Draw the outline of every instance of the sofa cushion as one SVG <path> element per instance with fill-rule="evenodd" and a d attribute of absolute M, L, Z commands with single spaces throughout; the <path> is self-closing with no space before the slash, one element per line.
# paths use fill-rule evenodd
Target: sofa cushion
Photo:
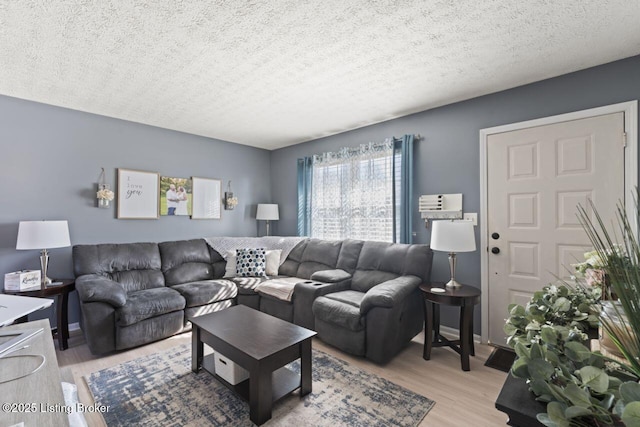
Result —
<path fill-rule="evenodd" d="M 129 271 L 118 271 L 107 275 L 112 281 L 120 283 L 127 292 L 131 292 L 148 289 L 151 289 L 165 286 L 164 277 L 161 271 L 157 270 L 131 270 Z"/>
<path fill-rule="evenodd" d="M 117 323 L 121 326 L 128 326 L 149 318 L 172 312 L 181 310 L 185 308 L 185 299 L 176 291 L 170 288 L 163 287 L 132 292 L 128 294 L 127 301 L 125 305 L 117 309 Z"/>
<path fill-rule="evenodd" d="M 73 250 L 74 272 L 76 277 L 88 274 L 94 274 L 101 275 L 120 283 L 127 292 L 164 286 L 164 277 L 161 271 L 161 259 L 158 244 L 154 243 L 131 243 L 123 244 L 74 245 Z"/>
<path fill-rule="evenodd" d="M 171 286 L 183 283 L 214 279 L 214 271 L 209 247 L 203 239 L 188 240 L 163 242 L 158 245 L 160 251 L 162 263 L 162 270 L 164 274 L 166 285 Z"/>
<path fill-rule="evenodd" d="M 343 241 L 337 262 L 336 268 L 344 270 L 351 274 L 355 271 L 364 241 L 358 240 L 347 239 Z"/>
<path fill-rule="evenodd" d="M 406 274 L 411 274 L 427 280 L 430 273 L 431 257 L 431 250 L 425 245 L 396 244 L 381 242 L 365 242 L 362 247 L 355 272 L 353 273 L 352 288 L 361 291 L 366 292 L 374 286 L 386 281 L 391 280 Z M 414 247 L 420 247 L 413 251 Z M 420 270 L 418 275 L 415 271 Z"/>
<path fill-rule="evenodd" d="M 309 280 L 312 274 L 318 271 L 335 269 L 337 264 L 343 242 L 341 241 L 325 241 L 317 239 L 308 239 L 297 245 L 289 254 L 287 258 L 280 267 L 278 274 L 282 276 L 300 277 Z"/>
<path fill-rule="evenodd" d="M 186 307 L 195 307 L 229 299 L 235 298 L 237 294 L 237 289 L 235 285 L 232 281 L 221 279 L 216 280 L 209 280 L 184 283 L 170 287 L 178 292 L 186 299 Z"/>
<path fill-rule="evenodd" d="M 257 277 L 265 275 L 266 263 L 265 248 L 248 248 L 246 249 L 240 249 L 236 251 L 236 275 L 242 277 Z"/>
<path fill-rule="evenodd" d="M 292 300 L 295 287 L 297 283 L 304 281 L 304 279 L 293 277 L 279 277 L 273 278 L 261 282 L 255 289 L 260 295 L 267 295 L 277 299 L 289 302 Z"/>
<path fill-rule="evenodd" d="M 424 283 L 429 282 L 432 264 L 433 252 L 428 245 L 420 244 L 413 244 L 408 248 L 404 263 L 403 275 L 412 275 L 421 278 Z"/>
<path fill-rule="evenodd" d="M 282 264 L 279 269 L 278 274 L 284 276 L 296 277 L 305 249 L 309 243 L 310 239 L 304 240 L 297 244 L 289 253 L 285 260 Z"/>
<path fill-rule="evenodd" d="M 315 318 L 327 323 L 342 327 L 355 332 L 362 331 L 365 327 L 365 318 L 360 315 L 359 303 L 365 294 L 354 291 L 341 291 L 317 298 L 313 303 L 312 310 Z"/>
<path fill-rule="evenodd" d="M 326 241 L 315 239 L 311 239 L 305 248 L 296 276 L 305 279 L 309 279 L 313 273 L 318 271 L 335 269 L 337 264 L 338 258 L 343 241 Z"/>
<path fill-rule="evenodd" d="M 260 277 L 235 277 L 231 279 L 235 284 L 237 288 L 238 294 L 243 295 L 257 295 L 255 288 L 261 283 L 266 280 L 270 280 L 265 276 Z"/>
<path fill-rule="evenodd" d="M 324 296 L 329 299 L 330 299 L 354 306 L 355 307 L 360 307 L 362 301 L 366 294 L 362 292 L 351 290 L 347 290 L 331 293 Z"/>
<path fill-rule="evenodd" d="M 373 287 L 381 283 L 397 278 L 398 274 L 377 270 L 356 270 L 353 275 L 351 287 L 356 290 L 363 292 L 366 292 Z"/>

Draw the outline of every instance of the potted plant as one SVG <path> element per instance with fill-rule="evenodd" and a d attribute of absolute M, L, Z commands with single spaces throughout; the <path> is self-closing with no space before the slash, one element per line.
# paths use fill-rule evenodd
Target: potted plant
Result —
<path fill-rule="evenodd" d="M 509 335 L 508 343 L 514 348 L 517 358 L 510 371 L 513 375 L 527 380 L 530 389 L 539 400 L 547 403 L 547 412 L 538 414 L 538 421 L 550 427 L 581 426 L 640 426 L 640 289 L 640 248 L 623 206 L 618 207 L 618 232 L 621 242 L 613 239 L 591 203 L 594 221 L 584 208 L 579 207 L 579 218 L 594 248 L 591 266 L 604 272 L 600 277 L 602 287 L 591 287 L 560 285 L 550 285 L 534 295 L 527 307 L 512 305 L 505 329 Z M 592 323 L 596 311 L 600 323 L 622 355 L 622 359 L 614 359 L 592 351 L 584 345 L 584 328 Z M 603 293 L 609 297 L 616 297 L 616 303 L 607 303 L 608 310 L 603 313 L 594 298 Z"/>

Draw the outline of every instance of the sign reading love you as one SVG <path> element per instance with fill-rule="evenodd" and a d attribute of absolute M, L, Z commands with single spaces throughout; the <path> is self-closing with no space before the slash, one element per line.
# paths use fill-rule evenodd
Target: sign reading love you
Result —
<path fill-rule="evenodd" d="M 125 169 L 118 169 L 118 219 L 158 219 L 159 178 L 159 173 Z"/>

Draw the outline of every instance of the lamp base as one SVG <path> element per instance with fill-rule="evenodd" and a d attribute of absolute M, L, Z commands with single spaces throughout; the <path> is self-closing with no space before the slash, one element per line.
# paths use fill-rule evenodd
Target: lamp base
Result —
<path fill-rule="evenodd" d="M 40 258 L 41 266 L 41 288 L 44 289 L 48 285 L 52 283 L 52 281 L 47 275 L 49 257 L 47 249 L 42 249 Z"/>
<path fill-rule="evenodd" d="M 455 280 L 453 279 L 451 279 L 446 285 L 447 288 L 454 288 L 452 289 L 460 288 L 462 285 Z"/>

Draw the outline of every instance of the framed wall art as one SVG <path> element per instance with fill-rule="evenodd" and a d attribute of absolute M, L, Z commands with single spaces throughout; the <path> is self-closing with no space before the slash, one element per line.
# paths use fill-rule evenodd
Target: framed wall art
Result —
<path fill-rule="evenodd" d="M 192 214 L 192 219 L 221 219 L 221 180 L 205 178 L 192 177 L 192 205 L 193 209 Z"/>
<path fill-rule="evenodd" d="M 162 176 L 160 179 L 160 191 L 159 195 L 160 205 L 160 215 L 177 216 L 181 215 L 186 216 L 191 215 L 192 209 L 192 181 L 188 178 L 179 178 Z"/>
<path fill-rule="evenodd" d="M 122 219 L 158 219 L 159 173 L 118 168 L 118 201 L 117 218 Z"/>

